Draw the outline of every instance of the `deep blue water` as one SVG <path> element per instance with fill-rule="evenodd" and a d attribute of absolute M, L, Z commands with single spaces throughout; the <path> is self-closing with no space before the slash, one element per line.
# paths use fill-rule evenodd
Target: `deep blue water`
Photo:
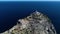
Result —
<path fill-rule="evenodd" d="M 52 21 L 53 25 L 54 25 L 56 30 L 58 34 L 60 34 L 60 2 L 54 1 L 56 2 L 51 1 L 53 2 L 50 1 L 47 1 L 43 2 L 45 1 L 39 2 L 35 2 L 37 1 L 33 2 L 33 0 L 31 3 L 30 1 L 26 2 L 22 1 L 22 2 L 17 1 L 13 2 L 12 0 L 12 2 L 6 1 L 5 2 L 3 1 L 1 2 L 0 0 L 0 32 L 4 32 L 4 31 L 9 29 L 15 25 L 18 19 L 24 18 L 25 17 L 31 13 L 35 10 L 37 10 L 47 15 Z"/>

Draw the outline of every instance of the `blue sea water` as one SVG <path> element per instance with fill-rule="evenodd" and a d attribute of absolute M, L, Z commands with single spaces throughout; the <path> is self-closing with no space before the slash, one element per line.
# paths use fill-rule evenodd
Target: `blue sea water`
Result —
<path fill-rule="evenodd" d="M 29 2 L 25 1 L 0 1 L 0 32 L 3 32 L 9 29 L 15 25 L 18 19 L 21 19 L 26 17 L 27 16 L 31 13 L 35 11 L 36 10 L 40 11 L 38 12 L 42 12 L 42 13 L 47 15 L 52 21 L 53 25 L 54 25 L 56 30 L 58 34 L 60 34 L 60 2 L 58 1 L 36 1 L 38 2 L 34 1 L 36 2 L 32 1 L 27 1 Z"/>

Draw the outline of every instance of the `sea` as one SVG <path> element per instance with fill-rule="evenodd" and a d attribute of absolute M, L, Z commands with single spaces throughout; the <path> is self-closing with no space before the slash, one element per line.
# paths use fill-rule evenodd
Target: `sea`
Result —
<path fill-rule="evenodd" d="M 57 34 L 60 34 L 60 1 L 0 1 L 0 33 L 4 32 L 4 31 L 8 30 L 13 27 L 13 26 L 17 24 L 17 21 L 20 19 L 22 19 L 26 17 L 32 13 L 37 10 L 38 11 L 46 15 L 51 19 L 52 23 L 54 26 L 56 30 Z"/>

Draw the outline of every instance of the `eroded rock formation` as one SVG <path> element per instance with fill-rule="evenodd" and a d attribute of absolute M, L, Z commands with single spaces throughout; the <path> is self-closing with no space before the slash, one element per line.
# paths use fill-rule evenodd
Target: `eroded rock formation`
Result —
<path fill-rule="evenodd" d="M 34 12 L 30 14 L 30 15 L 25 18 L 21 19 L 19 19 L 16 25 L 10 29 L 0 34 L 56 34 L 56 32 L 52 23 L 50 19 L 45 15 L 37 11 Z"/>

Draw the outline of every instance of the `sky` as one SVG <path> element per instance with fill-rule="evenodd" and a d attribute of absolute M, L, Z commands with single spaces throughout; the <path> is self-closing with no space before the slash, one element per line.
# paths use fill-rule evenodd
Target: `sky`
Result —
<path fill-rule="evenodd" d="M 60 1 L 60 0 L 0 0 L 1 1 Z"/>

